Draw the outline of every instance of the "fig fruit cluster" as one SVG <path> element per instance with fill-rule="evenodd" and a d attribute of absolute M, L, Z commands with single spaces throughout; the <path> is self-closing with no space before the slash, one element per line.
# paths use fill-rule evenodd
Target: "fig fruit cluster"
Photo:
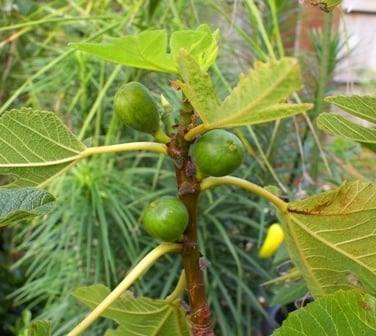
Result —
<path fill-rule="evenodd" d="M 143 212 L 142 217 L 144 226 L 149 235 L 159 240 L 171 242 L 181 239 L 184 232 L 188 225 L 189 217 L 188 210 L 182 201 L 178 198 L 174 196 L 163 196 L 153 201 L 146 206 Z"/>
<path fill-rule="evenodd" d="M 245 152 L 243 144 L 237 136 L 230 132 L 222 129 L 215 129 L 207 132 L 200 136 L 195 142 L 192 147 L 191 155 L 198 171 L 198 177 L 211 176 L 218 177 L 227 175 L 231 173 L 240 166 L 244 158 Z"/>

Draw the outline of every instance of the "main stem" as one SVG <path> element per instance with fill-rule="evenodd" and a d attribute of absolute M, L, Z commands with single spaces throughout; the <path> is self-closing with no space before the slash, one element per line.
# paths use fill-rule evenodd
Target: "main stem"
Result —
<path fill-rule="evenodd" d="M 176 134 L 168 145 L 168 153 L 174 159 L 178 190 L 179 196 L 186 206 L 189 213 L 189 224 L 184 234 L 181 253 L 185 272 L 187 294 L 190 304 L 192 328 L 192 334 L 195 336 L 214 336 L 212 324 L 211 313 L 208 305 L 204 281 L 203 271 L 200 267 L 200 260 L 201 256 L 198 244 L 197 202 L 200 191 L 200 184 L 195 175 L 194 166 L 189 157 L 189 149 L 190 143 L 183 138 L 190 128 L 190 117 L 193 113 L 182 111 L 182 119 L 186 118 L 186 122 L 181 122 Z"/>

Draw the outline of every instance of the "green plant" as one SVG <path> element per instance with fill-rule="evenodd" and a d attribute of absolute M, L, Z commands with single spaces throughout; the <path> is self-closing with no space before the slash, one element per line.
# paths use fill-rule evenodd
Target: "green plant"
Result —
<path fill-rule="evenodd" d="M 6 297 L 11 306 L 21 310 L 26 305 L 33 313 L 33 317 L 53 320 L 53 335 L 64 335 L 83 314 L 81 307 L 71 305 L 70 293 L 73 288 L 89 283 L 101 283 L 111 287 L 121 279 L 123 270 L 128 268 L 143 256 L 153 245 L 153 240 L 144 235 L 139 223 L 140 213 L 145 203 L 162 194 L 173 192 L 174 184 L 173 175 L 168 162 L 163 156 L 153 153 L 138 152 L 118 155 L 105 155 L 81 162 L 67 173 L 64 179 L 57 179 L 46 187 L 54 194 L 60 194 L 57 204 L 47 218 L 41 217 L 30 220 L 27 225 L 15 224 L 7 230 L 13 234 L 7 239 L 13 244 L 8 257 L 14 261 L 11 266 L 12 272 L 21 269 L 26 275 L 24 283 Z M 145 135 L 123 127 L 112 110 L 114 93 L 123 83 L 131 80 L 146 81 L 154 91 L 156 87 L 152 74 L 104 62 L 84 53 L 76 53 L 66 47 L 69 41 L 99 41 L 106 33 L 114 36 L 141 31 L 149 27 L 167 27 L 173 29 L 188 22 L 191 7 L 185 8 L 184 1 L 167 2 L 151 2 L 146 6 L 144 0 L 116 2 L 111 1 L 89 2 L 80 0 L 70 3 L 59 1 L 41 2 L 31 1 L 11 1 L 1 12 L 1 46 L 0 56 L 4 69 L 1 76 L 0 99 L 0 114 L 10 108 L 25 106 L 54 111 L 86 145 L 112 144 L 122 141 L 136 141 Z M 155 281 L 165 283 L 164 287 L 158 289 L 149 282 L 145 284 L 142 280 L 133 287 L 138 293 L 147 292 L 157 296 L 165 294 L 174 278 L 173 272 L 166 278 L 163 268 L 170 269 L 179 265 L 175 260 L 168 259 L 161 267 L 154 267 Z M 98 323 L 95 327 L 97 334 L 101 334 L 101 327 Z M 4 184 L 7 179 L 0 175 L 0 184 Z M 163 82 L 163 78 L 158 77 L 158 84 Z"/>
<path fill-rule="evenodd" d="M 296 1 L 235 2 L 231 5 L 216 1 L 151 1 L 147 4 L 142 0 L 117 3 L 109 1 L 89 2 L 80 0 L 73 3 L 57 1 L 41 4 L 37 1 L 15 2 L 11 12 L 3 11 L 3 21 L 0 30 L 5 37 L 1 51 L 6 66 L 2 76 L 1 111 L 26 105 L 45 110 L 54 110 L 86 146 L 150 139 L 121 125 L 112 113 L 112 103 L 115 91 L 125 82 L 136 80 L 146 84 L 158 104 L 158 96 L 162 91 L 170 103 L 170 113 L 162 112 L 163 119 L 179 110 L 181 95 L 169 85 L 173 76 L 134 69 L 104 62 L 84 53 L 75 53 L 66 47 L 69 41 L 106 41 L 105 35 L 120 36 L 154 28 L 170 31 L 194 27 L 203 22 L 221 29 L 219 58 L 209 71 L 220 100 L 227 95 L 238 80 L 238 69 L 246 72 L 256 59 L 264 61 L 284 56 L 283 45 L 288 34 L 281 36 L 289 25 L 289 18 L 296 17 Z M 11 253 L 17 258 L 13 268 L 21 267 L 28 276 L 25 284 L 12 293 L 12 304 L 19 307 L 26 304 L 38 319 L 52 319 L 54 335 L 64 335 L 83 313 L 82 308 L 71 304 L 70 289 L 90 283 L 102 283 L 111 288 L 122 279 L 122 270 L 132 267 L 153 245 L 153 241 L 144 235 L 139 220 L 143 205 L 161 195 L 174 193 L 175 183 L 168 158 L 158 154 L 141 152 L 110 154 L 85 160 L 47 188 L 58 196 L 57 205 L 47 218 L 38 217 L 26 225 L 12 225 L 14 248 Z M 258 260 L 257 247 L 261 245 L 265 229 L 275 218 L 274 210 L 265 212 L 265 202 L 250 194 L 233 188 L 219 188 L 205 193 L 200 199 L 200 239 L 205 242 L 205 255 L 212 265 L 206 280 L 215 279 L 216 285 L 209 289 L 209 299 L 216 317 L 214 329 L 223 334 L 249 335 L 265 314 L 258 300 L 260 294 L 270 301 L 270 290 L 258 285 L 276 275 L 268 260 Z M 249 154 L 236 174 L 261 185 L 278 184 L 285 196 L 293 199 L 296 192 L 308 186 L 309 180 L 301 182 L 300 176 L 309 176 L 310 158 L 307 154 L 310 143 L 304 144 L 304 153 L 300 151 L 298 132 L 295 122 L 306 118 L 288 119 L 284 121 L 234 129 L 234 133 L 241 138 Z M 164 297 L 175 279 L 170 269 L 179 267 L 179 259 L 168 259 L 152 269 L 154 282 L 139 280 L 133 287 L 137 294 Z M 297 177 L 291 184 L 286 177 L 293 174 Z M 95 325 L 95 333 L 101 334 L 100 325 Z M 161 290 L 156 290 L 158 281 L 164 284 Z M 297 165 L 290 165 L 295 154 Z M 53 245 L 51 236 L 60 243 Z M 47 294 L 45 287 L 52 288 Z M 70 263 L 61 263 L 62 258 Z"/>
<path fill-rule="evenodd" d="M 97 147 L 96 149 L 92 149 L 88 148 L 83 151 L 81 157 L 77 157 L 77 160 L 80 160 L 87 156 L 91 156 L 90 151 L 95 150 L 91 153 L 98 153 L 97 151 L 104 153 L 114 151 L 126 151 L 136 149 L 147 149 L 159 152 L 163 154 L 167 153 L 166 145 L 154 143 L 146 142 L 139 142 L 141 143 L 118 145 L 110 146 L 106 146 L 100 149 L 102 147 Z M 170 155 L 175 162 L 176 167 L 180 167 L 183 161 L 183 167 L 178 169 L 184 173 L 182 174 L 191 174 L 189 178 L 194 178 L 194 170 L 189 170 L 188 167 L 184 167 L 185 163 L 184 162 L 188 158 L 189 154 L 189 150 L 188 145 L 185 149 L 185 157 L 181 158 L 179 153 L 181 150 L 176 143 L 176 148 L 172 147 L 172 145 L 168 145 Z M 203 29 L 197 31 L 197 36 L 200 38 L 204 37 L 205 38 L 202 45 L 208 48 L 212 48 L 214 51 L 216 47 L 217 48 L 216 44 L 212 42 L 207 44 L 208 37 L 211 36 L 212 41 L 215 41 L 215 35 L 212 36 L 206 29 L 204 26 Z M 280 65 L 287 67 L 292 67 L 295 76 L 296 70 L 296 63 L 292 60 L 287 59 L 272 65 L 273 69 L 274 68 L 280 69 Z M 192 55 L 185 52 L 180 52 L 179 50 L 179 54 L 182 53 L 182 59 L 186 58 L 190 62 L 194 61 L 191 66 L 183 66 L 187 69 L 192 69 L 195 71 L 192 67 L 196 64 L 194 57 L 197 56 L 193 54 L 193 60 Z M 239 111 L 237 118 L 233 117 L 229 118 L 229 123 L 235 123 L 245 115 L 250 107 L 244 106 L 243 111 Z M 70 136 L 71 135 L 66 134 L 63 138 L 69 140 L 70 146 L 77 146 L 76 148 L 79 150 L 85 148 Z M 181 118 L 186 117 L 191 114 L 189 105 L 185 106 L 183 103 L 182 107 Z M 42 113 L 44 121 L 48 123 L 53 123 L 53 115 L 46 113 Z M 31 118 L 35 124 L 35 125 L 40 123 L 39 113 L 35 112 L 30 112 L 29 116 L 35 115 L 35 119 Z M 190 189 L 188 184 L 180 181 L 179 193 L 184 193 L 184 188 L 188 187 L 188 193 Z M 21 115 L 25 113 L 21 111 L 17 112 L 13 111 L 13 112 L 9 114 L 7 112 L 4 116 L 5 120 L 10 116 Z M 184 31 L 176 35 L 182 34 L 182 39 L 185 39 L 187 34 L 195 34 L 195 32 Z M 284 109 L 289 109 L 289 104 L 284 105 L 280 105 L 281 110 L 280 115 L 284 114 Z M 260 64 L 261 67 L 268 72 L 268 66 Z M 185 82 L 180 81 L 179 85 L 184 86 L 187 81 L 186 79 Z M 211 53 L 208 53 L 208 57 L 213 60 L 214 59 Z M 304 109 L 310 105 L 303 105 L 299 108 Z M 182 144 L 189 144 L 185 140 L 181 139 Z M 207 66 L 206 62 L 201 63 L 205 69 Z M 293 106 L 291 113 L 297 113 Z M 180 132 L 187 127 L 182 123 L 182 129 Z M 67 165 L 70 166 L 69 160 L 67 161 L 64 160 Z M 234 99 L 238 99 L 238 94 L 236 93 Z M 191 123 L 191 117 L 189 117 L 187 122 Z M 203 130 L 196 133 L 199 134 L 207 130 Z M 85 183 L 91 183 L 90 180 L 85 181 Z M 213 127 L 209 123 L 208 128 Z M 271 99 L 279 99 L 277 95 L 277 97 Z M 187 107 L 188 111 L 184 111 Z M 202 126 L 198 125 L 198 127 L 202 128 Z M 74 157 L 70 157 L 75 161 Z M 35 183 L 39 185 L 39 181 Z M 188 72 L 187 75 L 191 75 Z M 200 53 L 198 56 L 201 57 Z M 22 181 L 19 180 L 17 183 Z M 197 256 L 197 250 L 196 253 L 196 258 Z M 222 123 L 227 122 L 223 121 Z M 53 147 L 50 148 L 53 150 Z M 268 74 L 269 76 L 272 74 Z M 193 167 L 191 164 L 191 168 Z"/>
<path fill-rule="evenodd" d="M 214 104 L 216 99 L 209 99 L 209 108 L 204 105 L 208 102 L 201 102 L 199 97 L 203 97 L 207 94 L 216 98 L 206 75 L 205 69 L 207 65 L 205 62 L 200 62 L 200 53 L 196 54 L 192 51 L 177 56 L 183 63 L 177 72 L 178 77 L 180 77 L 176 87 L 182 89 L 184 95 L 188 97 L 188 101 L 183 100 L 177 122 L 178 126 L 174 129 L 170 129 L 171 141 L 167 147 L 160 146 L 160 144 L 139 142 L 132 144 L 120 144 L 115 146 L 91 147 L 82 147 L 68 134 L 64 132 L 64 127 L 57 126 L 58 134 L 64 134 L 63 139 L 68 139 L 70 144 L 75 144 L 76 156 L 68 157 L 64 155 L 59 159 L 62 167 L 54 167 L 57 168 L 64 168 L 64 164 L 71 162 L 76 163 L 81 160 L 81 169 L 80 180 L 83 185 L 87 186 L 86 193 L 89 189 L 94 197 L 100 190 L 95 189 L 97 180 L 93 180 L 94 175 L 88 175 L 83 163 L 87 162 L 86 158 L 92 155 L 102 153 L 127 151 L 135 149 L 142 149 L 154 151 L 163 155 L 167 153 L 174 163 L 176 168 L 178 185 L 178 193 L 183 201 L 190 202 L 189 195 L 194 195 L 197 193 L 210 195 L 212 186 L 228 184 L 240 187 L 261 196 L 272 202 L 281 211 L 286 223 L 284 228 L 287 232 L 287 236 L 295 245 L 289 243 L 289 249 L 293 256 L 296 263 L 303 272 L 308 280 L 316 279 L 321 277 L 319 273 L 316 274 L 313 269 L 314 264 L 306 263 L 299 263 L 301 260 L 307 261 L 314 259 L 309 255 L 304 255 L 309 239 L 300 232 L 296 231 L 297 227 L 313 229 L 308 234 L 312 241 L 322 247 L 319 243 L 327 242 L 330 253 L 330 244 L 336 235 L 320 237 L 320 223 L 311 220 L 315 216 L 321 215 L 325 220 L 326 226 L 330 220 L 330 216 L 333 216 L 333 208 L 327 209 L 330 204 L 335 206 L 338 199 L 338 206 L 343 201 L 339 196 L 343 193 L 348 196 L 352 195 L 361 199 L 367 192 L 372 191 L 372 187 L 353 184 L 347 184 L 342 189 L 338 189 L 338 193 L 329 193 L 315 199 L 308 199 L 306 203 L 301 202 L 285 204 L 277 198 L 267 189 L 260 188 L 253 184 L 241 179 L 231 177 L 215 178 L 207 178 L 195 180 L 194 171 L 194 165 L 189 159 L 189 147 L 196 142 L 199 136 L 212 128 L 233 127 L 271 120 L 263 117 L 267 117 L 270 112 L 268 108 L 257 110 L 257 105 L 252 107 L 262 115 L 261 118 L 241 120 L 248 114 L 244 112 L 251 108 L 247 105 L 244 110 L 227 108 L 232 105 L 227 102 L 226 109 L 222 107 L 225 103 Z M 95 309 L 94 312 L 86 322 L 87 327 L 87 322 L 93 321 L 100 311 L 104 309 L 108 304 L 133 283 L 136 278 L 139 279 L 140 275 L 163 253 L 182 250 L 183 260 L 189 265 L 184 265 L 188 272 L 182 275 L 174 291 L 169 296 L 163 295 L 164 300 L 151 301 L 140 297 L 135 298 L 128 294 L 117 300 L 113 307 L 104 312 L 106 317 L 113 318 L 119 322 L 120 326 L 118 332 L 125 328 L 129 333 L 129 328 L 127 324 L 130 321 L 134 322 L 136 318 L 140 318 L 135 311 L 141 310 L 148 313 L 148 319 L 157 322 L 161 316 L 156 313 L 163 311 L 167 314 L 172 314 L 179 321 L 179 325 L 174 324 L 169 320 L 164 324 L 161 332 L 171 332 L 171 330 L 180 330 L 182 334 L 189 332 L 182 321 L 185 321 L 185 312 L 180 309 L 179 298 L 183 288 L 189 286 L 189 280 L 192 283 L 192 271 L 197 270 L 193 280 L 194 284 L 199 278 L 200 273 L 197 269 L 197 263 L 200 267 L 200 270 L 204 270 L 209 264 L 204 257 L 195 253 L 190 254 L 189 245 L 196 241 L 191 239 L 187 232 L 181 244 L 162 245 L 144 259 L 131 272 L 116 290 L 111 295 L 106 288 L 99 286 L 91 288 L 84 288 L 76 292 L 76 296 L 79 297 L 90 306 L 94 308 L 95 304 L 91 300 L 94 296 L 97 303 L 107 296 L 103 304 L 99 305 L 100 309 Z M 259 63 L 256 70 L 252 74 L 252 79 L 259 79 L 268 78 L 267 74 L 262 75 L 269 67 L 273 69 L 277 65 L 286 68 L 293 64 L 284 59 L 275 63 L 273 61 L 266 63 L 266 66 Z M 60 125 L 51 115 L 39 112 L 34 112 L 29 114 L 36 119 L 29 125 L 33 128 L 37 128 L 38 122 L 42 119 L 48 125 Z M 224 221 L 221 223 L 218 219 L 214 227 L 222 234 L 218 235 L 218 245 L 229 239 L 227 236 L 229 228 L 223 218 L 217 217 Z M 27 172 L 27 170 L 21 171 L 27 166 L 16 166 L 15 170 L 10 166 L 2 166 L 3 170 L 2 172 L 6 174 L 15 173 L 23 175 L 28 178 L 33 177 L 32 171 Z M 34 204 L 35 208 L 26 208 L 22 211 L 32 211 L 36 214 L 49 210 L 43 207 L 44 202 L 52 200 L 48 194 L 42 193 L 43 198 L 38 198 L 42 205 L 38 204 Z M 241 95 L 235 89 L 230 95 L 228 100 L 231 102 L 231 97 L 233 94 L 233 101 L 244 102 L 251 98 L 249 96 Z M 15 207 L 14 210 L 16 217 L 7 216 L 11 213 L 5 213 L 5 221 L 14 220 L 20 218 L 24 213 Z M 358 285 L 354 274 L 347 274 L 347 284 L 345 280 L 341 285 Z M 8 129 L 11 122 L 8 118 L 12 112 L 7 112 L 2 120 L 5 126 L 2 130 Z M 248 93 L 247 89 L 252 86 L 252 80 L 247 81 L 247 75 L 242 82 L 244 92 Z M 18 198 L 23 194 L 10 192 L 10 194 L 3 193 L 3 197 Z M 109 262 L 106 270 L 107 274 L 116 273 L 114 266 Z M 337 264 L 341 264 L 344 260 L 350 262 L 333 253 L 333 258 Z M 362 274 L 361 282 L 367 283 L 373 274 Z M 325 287 L 325 283 L 319 283 L 318 285 L 311 281 L 309 285 L 311 289 L 318 289 L 315 287 Z M 353 191 L 359 187 L 365 187 L 365 193 L 358 195 Z M 125 250 L 135 241 L 143 238 L 141 236 L 137 239 L 130 239 L 124 246 Z M 269 98 L 264 101 L 267 107 L 273 106 L 276 102 Z M 128 316 L 124 310 L 124 305 L 135 308 Z M 20 115 L 20 114 L 13 113 L 22 124 L 28 121 Z M 359 218 L 350 218 L 350 221 L 345 222 L 344 227 L 351 228 L 351 223 Z M 192 219 L 196 218 L 191 213 L 190 218 L 190 233 L 195 232 L 192 229 Z M 218 280 L 218 275 L 216 275 L 209 269 L 209 275 Z M 95 171 L 98 167 L 93 159 L 87 161 L 92 163 Z M 95 202 L 93 208 L 98 210 L 101 202 Z M 198 75 L 198 81 L 190 80 L 192 75 Z M 167 64 L 169 71 L 175 72 L 173 66 Z M 372 304 L 372 299 L 366 297 L 366 301 L 360 301 Z M 201 251 L 205 251 L 206 245 L 201 242 Z M 198 88 L 197 83 L 204 84 L 204 89 Z M 51 165 L 46 166 L 53 166 L 58 163 L 50 159 Z M 217 237 L 208 235 L 206 239 L 217 239 Z M 244 266 L 246 270 L 246 265 L 239 265 L 239 274 Z M 158 66 L 166 71 L 166 65 L 163 64 Z M 120 310 L 123 314 L 119 317 L 115 312 Z M 360 293 L 354 293 L 356 298 L 362 297 Z M 245 196 L 243 206 L 248 207 Z M 227 293 L 220 288 L 219 290 L 224 296 Z M 373 292 L 372 287 L 365 285 L 367 289 Z M 93 197 L 94 200 L 99 201 L 103 198 Z M 52 146 L 51 150 L 57 152 L 57 148 Z M 59 173 L 62 171 L 58 169 L 51 173 Z M 336 269 L 336 265 L 331 263 L 330 267 Z M 316 293 L 318 303 L 321 295 Z M 230 110 L 230 115 L 225 115 L 226 110 Z M 235 311 L 239 308 L 234 306 L 230 308 Z M 230 250 L 233 255 L 237 255 L 236 251 Z M 198 62 L 191 62 L 198 56 Z M 193 32 L 186 31 L 185 33 L 194 35 Z M 197 115 L 191 115 L 194 109 Z M 202 192 L 196 189 L 198 184 Z M 101 215 L 103 219 L 107 216 L 103 213 Z M 188 256 L 193 257 L 192 260 L 187 260 Z M 147 44 L 148 38 L 142 41 Z M 144 63 L 145 69 L 150 66 Z M 199 312 L 203 314 L 207 310 L 203 310 Z M 278 116 L 282 117 L 286 115 L 283 113 Z M 241 294 L 243 291 L 238 291 L 237 295 Z M 36 325 L 43 326 L 45 324 L 40 323 Z M 216 267 L 220 268 L 220 264 L 216 264 Z M 184 283 L 188 279 L 188 286 Z M 211 218 L 207 216 L 204 214 L 204 218 Z M 119 244 L 124 244 L 120 239 Z M 191 179 L 198 183 L 192 183 Z M 107 189 L 101 189 L 103 193 Z M 307 203 L 313 203 L 312 207 Z M 338 211 L 338 209 L 334 207 L 334 211 Z M 330 210 L 327 214 L 324 210 Z M 201 230 L 209 230 L 209 228 L 205 228 Z M 111 259 L 106 256 L 107 260 L 110 261 Z M 347 266 L 351 269 L 351 263 Z M 143 325 L 142 320 L 138 324 Z M 38 161 L 33 164 L 39 165 Z M 208 327 L 207 333 L 211 332 Z M 312 242 L 311 250 L 314 247 Z M 235 123 L 240 121 L 240 125 Z M 27 183 L 24 178 L 23 183 Z M 33 184 L 37 185 L 41 181 Z M 97 177 L 100 181 L 101 176 Z M 116 215 L 116 209 L 113 214 Z M 44 153 L 37 152 L 41 155 Z M 151 35 L 148 36 L 152 40 Z M 189 104 L 193 105 L 193 109 Z M 179 153 L 182 148 L 184 150 Z M 338 240 L 334 243 L 338 244 Z M 139 61 L 138 66 L 141 66 Z M 41 167 L 45 166 L 42 163 Z M 108 204 L 111 204 L 112 199 Z M 238 316 L 239 320 L 242 317 Z M 196 63 L 199 65 L 197 68 Z"/>
<path fill-rule="evenodd" d="M 277 119 L 304 111 L 311 106 L 279 103 L 282 99 L 299 88 L 299 74 L 296 60 L 284 59 L 258 64 L 249 74 L 242 77 L 238 85 L 223 102 L 219 102 L 206 70 L 213 60 L 213 52 L 216 46 L 215 35 L 202 26 L 198 31 L 176 32 L 170 40 L 178 44 L 189 36 L 197 48 L 171 48 L 171 58 L 157 54 L 160 64 L 153 68 L 178 74 L 179 80 L 173 85 L 184 93 L 176 128 L 170 133 L 171 139 L 167 146 L 162 143 L 140 142 L 94 147 L 85 147 L 52 114 L 39 111 L 8 111 L 1 118 L 2 144 L 6 150 L 6 159 L 16 162 L 4 162 L 0 165 L 1 173 L 16 176 L 12 186 L 43 185 L 52 177 L 82 160 L 97 154 L 126 152 L 136 150 L 146 150 L 169 156 L 174 163 L 178 187 L 177 192 L 189 212 L 189 224 L 181 244 L 163 244 L 151 252 L 133 269 L 113 292 L 101 286 L 85 288 L 76 291 L 75 295 L 95 310 L 70 334 L 76 334 L 86 328 L 100 315 L 115 319 L 119 324 L 118 333 L 138 331 L 148 334 L 159 325 L 159 333 L 189 334 L 189 324 L 180 305 L 181 292 L 187 287 L 191 310 L 192 333 L 212 334 L 210 312 L 206 301 L 203 274 L 208 264 L 198 249 L 196 212 L 199 194 L 207 193 L 213 187 L 221 185 L 233 185 L 265 198 L 280 211 L 290 253 L 293 260 L 304 275 L 310 290 L 320 303 L 320 297 L 342 288 L 359 287 L 371 293 L 370 297 L 362 292 L 349 293 L 350 301 L 361 302 L 360 307 L 372 307 L 374 275 L 371 257 L 361 263 L 347 256 L 357 256 L 353 249 L 359 246 L 347 239 L 354 238 L 353 223 L 360 221 L 363 230 L 370 230 L 369 213 L 373 208 L 372 199 L 367 208 L 361 208 L 358 203 L 374 191 L 374 186 L 361 182 L 347 183 L 336 190 L 301 201 L 285 203 L 268 189 L 260 187 L 243 179 L 230 176 L 199 178 L 194 174 L 194 164 L 189 158 L 190 148 L 196 139 L 210 129 L 243 126 Z M 174 291 L 162 300 L 152 300 L 140 297 L 134 297 L 129 293 L 122 295 L 160 256 L 169 252 L 181 252 L 185 271 L 181 276 Z M 28 203 L 24 189 L 12 189 L 1 196 L 12 201 L 24 197 L 26 206 L 21 209 L 15 204 L 3 213 L 3 223 L 33 212 L 37 215 L 47 211 L 53 199 L 48 193 L 27 189 L 28 193 L 36 202 Z M 25 162 L 17 154 L 30 135 L 23 132 L 13 124 L 13 120 L 36 131 L 29 151 L 24 151 Z M 131 36 L 136 44 L 140 41 L 161 44 L 160 32 L 149 32 L 148 36 Z M 144 53 L 133 66 L 149 68 L 154 55 Z M 327 263 L 327 272 L 317 268 L 315 264 L 322 255 L 331 256 Z M 368 243 L 359 252 L 358 257 L 368 256 L 374 237 L 370 231 Z M 20 140 L 11 146 L 7 146 L 7 132 L 12 129 Z M 338 227 L 328 233 L 325 229 L 328 225 L 336 226 L 337 219 L 341 220 L 340 237 L 336 234 Z M 96 46 L 82 44 L 80 48 L 90 47 L 100 51 L 109 46 Z M 92 189 L 92 181 L 83 173 L 83 182 Z M 270 81 L 277 78 L 281 80 L 269 92 Z M 49 147 L 50 153 L 44 153 L 38 147 L 41 143 Z M 45 323 L 37 323 L 35 327 L 42 334 L 42 328 L 48 329 Z M 39 167 L 44 174 L 36 176 L 33 167 Z M 339 276 L 343 270 L 354 269 L 352 273 Z M 147 326 L 143 323 L 145 314 L 152 323 Z M 137 320 L 139 331 L 129 327 Z M 125 54 L 121 59 L 126 64 L 131 63 Z M 219 222 L 218 229 L 224 231 L 222 237 L 226 240 L 226 233 Z M 258 98 L 265 92 L 270 93 L 259 102 Z M 327 288 L 335 279 L 337 284 L 332 288 Z M 56 137 L 62 140 L 60 145 L 53 141 Z M 54 136 L 45 130 L 55 130 Z M 129 37 L 122 41 L 126 47 Z M 335 297 L 342 300 L 340 293 Z M 263 85 L 255 87 L 254 82 Z M 201 244 L 201 249 L 205 249 L 205 244 Z M 348 206 L 342 209 L 346 201 Z M 322 280 L 324 274 L 328 280 Z M 43 156 L 51 153 L 52 157 Z M 367 319 L 367 312 L 362 318 Z M 174 319 L 165 317 L 173 315 Z"/>

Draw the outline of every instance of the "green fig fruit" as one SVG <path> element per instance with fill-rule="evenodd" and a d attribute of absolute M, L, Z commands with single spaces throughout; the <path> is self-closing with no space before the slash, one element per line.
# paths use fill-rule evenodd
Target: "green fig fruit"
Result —
<path fill-rule="evenodd" d="M 143 84 L 133 81 L 122 85 L 115 95 L 114 100 L 114 110 L 121 120 L 128 126 L 136 130 L 153 135 L 158 141 L 165 143 L 169 142 L 170 138 L 160 129 L 160 115 L 156 104 L 148 89 Z"/>
<path fill-rule="evenodd" d="M 188 210 L 184 204 L 179 198 L 172 196 L 163 196 L 148 204 L 143 211 L 142 218 L 145 229 L 149 234 L 151 236 L 161 241 L 171 242 L 179 240 L 182 236 L 188 224 L 189 218 Z"/>
<path fill-rule="evenodd" d="M 196 166 L 199 177 L 208 176 L 218 177 L 227 175 L 231 173 L 240 166 L 244 158 L 245 152 L 244 146 L 237 136 L 232 133 L 222 129 L 214 129 L 205 133 L 198 138 L 192 146 L 191 156 Z"/>

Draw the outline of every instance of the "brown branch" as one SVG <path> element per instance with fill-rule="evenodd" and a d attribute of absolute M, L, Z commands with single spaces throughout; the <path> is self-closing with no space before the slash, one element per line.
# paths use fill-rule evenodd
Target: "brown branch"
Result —
<path fill-rule="evenodd" d="M 207 301 L 203 272 L 200 266 L 200 260 L 201 256 L 198 244 L 197 202 L 200 191 L 200 183 L 195 176 L 195 167 L 189 156 L 189 149 L 190 143 L 184 140 L 184 136 L 187 132 L 189 128 L 189 123 L 179 125 L 177 132 L 168 145 L 168 153 L 174 160 L 178 191 L 179 196 L 186 206 L 189 213 L 189 224 L 184 234 L 183 245 L 181 253 L 187 282 L 187 295 L 189 300 L 191 312 L 192 332 L 194 336 L 214 336 L 212 324 L 211 313 Z"/>

